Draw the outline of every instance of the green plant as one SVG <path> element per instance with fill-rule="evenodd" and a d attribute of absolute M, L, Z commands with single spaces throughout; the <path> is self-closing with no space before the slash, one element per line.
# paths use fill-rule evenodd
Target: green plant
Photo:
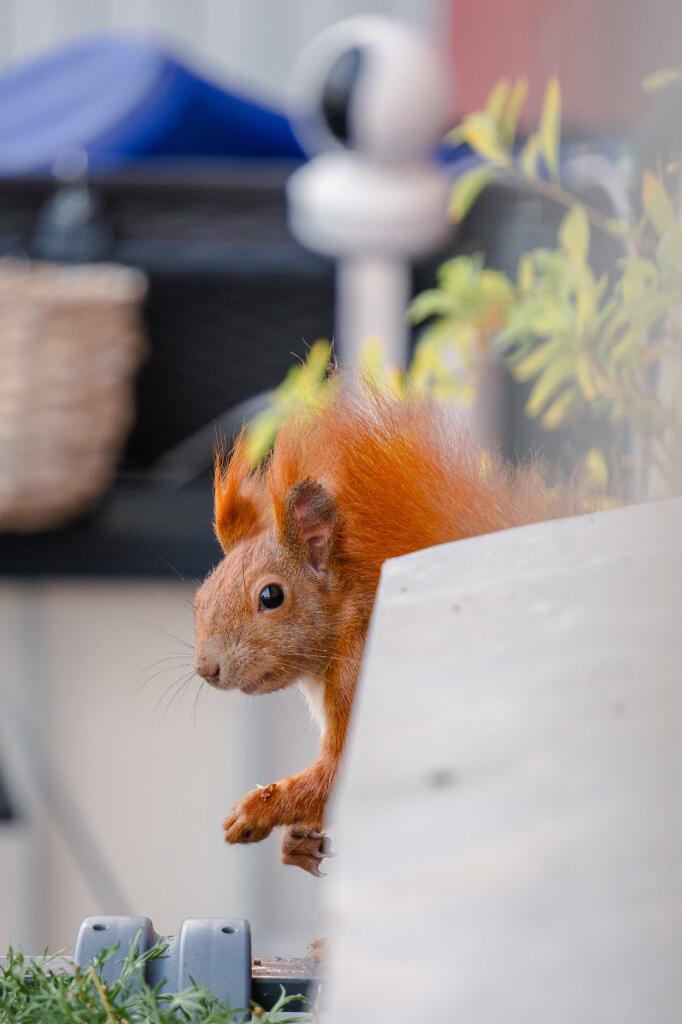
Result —
<path fill-rule="evenodd" d="M 329 371 L 332 352 L 332 346 L 324 340 L 318 340 L 311 346 L 306 359 L 289 370 L 284 380 L 273 393 L 267 408 L 253 418 L 248 425 L 248 456 L 255 466 L 268 453 L 282 424 L 294 412 L 304 407 L 312 408 L 325 401 L 333 386 Z"/>
<path fill-rule="evenodd" d="M 548 83 L 539 126 L 520 150 L 515 147 L 516 126 L 526 93 L 526 82 L 502 81 L 495 87 L 484 110 L 469 115 L 449 136 L 453 142 L 467 141 L 480 158 L 480 165 L 461 176 L 452 192 L 451 213 L 456 221 L 463 218 L 486 186 L 496 179 L 511 179 L 568 208 L 559 228 L 557 247 L 533 249 L 520 258 L 515 281 L 503 274 L 487 280 L 481 257 L 459 257 L 441 267 L 437 287 L 417 297 L 410 311 L 414 323 L 431 320 L 416 351 L 429 350 L 435 380 L 447 350 L 462 345 L 462 310 L 472 310 L 467 341 L 470 351 L 490 350 L 503 358 L 515 379 L 532 384 L 525 411 L 547 430 L 589 419 L 608 424 L 613 439 L 606 452 L 593 447 L 588 454 L 588 470 L 602 487 L 612 477 L 636 479 L 631 487 L 636 493 L 644 490 L 643 476 L 653 470 L 662 488 L 672 491 L 680 487 L 682 436 L 680 313 L 682 306 L 682 225 L 668 186 L 669 178 L 679 194 L 680 163 L 674 162 L 658 174 L 645 170 L 641 185 L 642 216 L 637 222 L 607 217 L 567 192 L 560 182 L 559 151 L 561 98 L 557 80 Z M 612 273 L 596 277 L 588 261 L 593 232 L 603 231 L 622 242 L 623 253 Z M 680 72 L 669 70 L 646 79 L 645 89 L 661 88 L 679 78 Z"/>
<path fill-rule="evenodd" d="M 77 967 L 73 973 L 58 969 L 58 957 L 29 958 L 11 948 L 4 967 L 0 968 L 0 1021 L 4 1024 L 148 1024 L 239 1024 L 246 1016 L 265 1024 L 277 1024 L 293 997 L 282 995 L 275 1006 L 269 1013 L 254 1007 L 253 1018 L 248 1010 L 231 1010 L 202 985 L 194 984 L 179 994 L 164 994 L 144 981 L 144 967 L 150 960 L 163 958 L 167 946 L 161 941 L 144 954 L 138 954 L 134 947 L 123 959 L 119 979 L 108 987 L 101 975 L 105 964 L 117 955 L 118 946 L 101 952 L 90 966 L 82 970 Z M 311 1022 L 314 1018 L 308 1013 L 291 1017 L 287 1015 L 287 1021 Z"/>
<path fill-rule="evenodd" d="M 447 136 L 452 143 L 468 142 L 480 163 L 457 179 L 449 210 L 455 221 L 464 219 L 483 190 L 494 180 L 508 179 L 566 208 L 555 248 L 537 248 L 522 255 L 514 278 L 485 266 L 483 255 L 459 256 L 441 265 L 435 286 L 416 297 L 408 313 L 413 323 L 425 325 L 409 368 L 404 373 L 383 363 L 379 344 L 367 341 L 360 373 L 397 393 L 423 391 L 467 405 L 474 402 L 481 377 L 492 358 L 502 359 L 515 379 L 530 386 L 525 412 L 546 431 L 581 426 L 585 435 L 597 424 L 607 428 L 610 443 L 587 450 L 584 469 L 595 490 L 605 493 L 613 482 L 627 483 L 631 492 L 642 496 L 653 473 L 658 490 L 673 492 L 682 488 L 682 345 L 682 225 L 671 192 L 681 195 L 679 160 L 656 173 L 645 170 L 640 189 L 642 213 L 638 220 L 606 216 L 563 188 L 560 169 L 561 93 L 557 79 L 549 80 L 538 125 L 520 148 L 517 144 L 517 126 L 527 93 L 527 82 L 499 81 L 482 110 L 473 112 Z M 329 345 L 316 343 L 305 365 L 295 368 L 275 395 L 273 406 L 249 426 L 254 462 L 268 451 L 283 420 L 296 409 L 324 401 L 335 385 L 328 372 Z M 622 254 L 612 272 L 596 276 L 589 261 L 594 232 L 603 232 L 619 243 Z M 681 70 L 669 69 L 646 78 L 644 88 L 652 92 L 682 78 Z"/>

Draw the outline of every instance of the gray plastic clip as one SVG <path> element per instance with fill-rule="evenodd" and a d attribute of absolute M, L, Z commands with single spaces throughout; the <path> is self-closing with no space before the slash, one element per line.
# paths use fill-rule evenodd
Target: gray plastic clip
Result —
<path fill-rule="evenodd" d="M 74 954 L 74 961 L 82 966 L 89 964 L 99 952 L 117 944 L 120 951 L 107 961 L 102 972 L 103 980 L 109 985 L 119 978 L 122 959 L 127 955 L 133 942 L 138 938 L 138 954 L 144 953 L 153 945 L 157 938 L 151 920 L 145 917 L 129 916 L 86 917 L 80 927 Z"/>
<path fill-rule="evenodd" d="M 249 921 L 241 918 L 186 919 L 177 934 L 168 938 L 168 949 L 163 957 L 149 962 L 146 967 L 145 978 L 150 985 L 161 984 L 162 991 L 176 993 L 188 987 L 193 981 L 204 985 L 233 1009 L 248 1009 L 251 996 L 251 933 Z M 118 944 L 121 950 L 104 966 L 103 977 L 109 986 L 119 978 L 122 960 L 138 937 L 138 953 L 144 953 L 152 946 L 158 937 L 149 918 L 104 916 L 86 918 L 80 928 L 74 956 L 76 962 L 84 966 L 105 948 Z"/>
<path fill-rule="evenodd" d="M 150 963 L 148 972 L 150 984 L 156 984 L 165 978 L 164 991 L 177 992 L 187 988 L 193 981 L 206 986 L 223 1002 L 227 1003 L 232 1009 L 244 1009 L 249 1007 L 251 995 L 251 936 L 249 922 L 244 919 L 209 919 L 186 919 L 177 934 L 169 939 L 167 958 Z"/>

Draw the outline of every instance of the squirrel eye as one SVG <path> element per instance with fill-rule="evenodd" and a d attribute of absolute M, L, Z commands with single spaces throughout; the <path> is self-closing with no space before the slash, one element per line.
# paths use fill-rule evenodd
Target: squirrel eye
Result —
<path fill-rule="evenodd" d="M 259 597 L 259 610 L 270 610 L 278 607 L 284 602 L 284 591 L 279 585 L 272 583 L 265 586 L 261 591 Z"/>

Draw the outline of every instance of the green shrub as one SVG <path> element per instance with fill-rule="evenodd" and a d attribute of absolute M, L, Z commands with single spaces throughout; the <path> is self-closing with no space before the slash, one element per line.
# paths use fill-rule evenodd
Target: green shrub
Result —
<path fill-rule="evenodd" d="M 515 278 L 486 267 L 483 255 L 459 256 L 441 265 L 435 286 L 416 297 L 408 313 L 413 323 L 425 325 L 407 371 L 383 364 L 379 342 L 367 340 L 361 374 L 395 392 L 424 391 L 465 406 L 474 403 L 482 376 L 493 357 L 503 361 L 514 378 L 529 385 L 526 413 L 546 431 L 580 428 L 583 435 L 605 427 L 609 442 L 586 451 L 584 473 L 595 492 L 607 494 L 612 487 L 640 498 L 651 492 L 678 493 L 682 486 L 682 227 L 673 197 L 682 194 L 679 160 L 643 173 L 640 191 L 641 215 L 633 220 L 607 216 L 565 190 L 560 175 L 561 95 L 558 80 L 549 80 L 538 125 L 519 149 L 516 143 L 517 126 L 527 91 L 526 81 L 499 81 L 483 110 L 473 112 L 447 136 L 452 143 L 467 142 L 479 157 L 479 165 L 459 177 L 453 190 L 449 213 L 456 222 L 464 218 L 483 191 L 493 181 L 510 180 L 566 208 L 555 248 L 536 248 L 521 255 Z M 284 418 L 302 407 L 319 405 L 336 385 L 328 371 L 330 346 L 318 341 L 305 364 L 294 368 L 275 394 L 273 405 L 249 426 L 254 463 L 267 453 Z M 594 275 L 589 258 L 594 232 L 604 232 L 621 245 L 623 254 L 610 274 Z M 652 92 L 682 79 L 682 71 L 669 69 L 646 78 L 644 88 Z"/>
<path fill-rule="evenodd" d="M 282 1015 L 288 1003 L 300 997 L 286 997 L 283 992 L 275 1007 L 269 1013 L 256 1008 L 250 1010 L 231 1010 L 202 985 L 194 984 L 181 993 L 169 994 L 149 986 L 144 979 L 144 967 L 151 960 L 163 957 L 167 946 L 161 941 L 144 954 L 138 954 L 134 947 L 123 960 L 119 979 L 108 987 L 102 979 L 103 966 L 118 954 L 118 946 L 105 950 L 96 957 L 92 965 L 82 970 L 77 967 L 73 973 L 59 969 L 58 957 L 29 958 L 10 949 L 5 965 L 0 971 L 0 1021 L 4 1024 L 144 1024 L 238 1024 L 246 1018 L 258 1020 L 260 1024 L 273 1024 L 284 1019 Z M 309 1013 L 293 1017 L 287 1016 L 286 1021 L 312 1022 L 313 1018 Z"/>
<path fill-rule="evenodd" d="M 606 216 L 568 193 L 561 184 L 559 161 L 561 97 L 557 80 L 548 83 L 539 125 L 520 150 L 515 145 L 516 124 L 526 91 L 525 81 L 502 81 L 495 87 L 484 110 L 469 115 L 448 137 L 454 142 L 467 141 L 480 158 L 480 165 L 460 177 L 454 187 L 450 210 L 455 221 L 464 218 L 485 187 L 495 180 L 513 181 L 567 208 L 555 247 L 530 250 L 520 258 L 515 279 L 484 269 L 482 257 L 457 257 L 440 269 L 437 287 L 418 296 L 410 309 L 414 323 L 430 320 L 418 345 L 416 358 L 428 351 L 434 381 L 439 382 L 450 351 L 468 346 L 469 353 L 464 365 L 475 366 L 475 351 L 490 350 L 504 360 L 515 379 L 532 384 L 525 410 L 547 430 L 591 421 L 608 424 L 612 441 L 607 450 L 592 449 L 588 454 L 588 470 L 603 487 L 610 478 L 628 481 L 635 495 L 647 492 L 646 477 L 653 472 L 662 491 L 677 492 L 682 486 L 682 225 L 671 194 L 680 195 L 680 162 L 674 162 L 656 173 L 645 169 L 640 185 L 641 216 L 637 221 Z M 596 277 L 588 261 L 593 233 L 601 231 L 620 241 L 623 253 L 612 273 Z M 644 87 L 653 91 L 679 79 L 681 73 L 669 69 L 645 80 Z"/>

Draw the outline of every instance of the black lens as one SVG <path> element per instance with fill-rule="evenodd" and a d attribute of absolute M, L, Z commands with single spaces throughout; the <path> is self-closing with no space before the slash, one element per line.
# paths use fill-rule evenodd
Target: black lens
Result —
<path fill-rule="evenodd" d="M 284 590 L 278 585 L 273 583 L 268 585 L 261 590 L 259 597 L 259 608 L 270 610 L 278 607 L 283 603 L 284 597 Z"/>
<path fill-rule="evenodd" d="M 352 144 L 349 115 L 353 91 L 356 86 L 362 63 L 362 54 L 360 48 L 352 48 L 341 55 L 329 70 L 325 83 L 321 102 L 322 114 L 332 135 L 344 144 Z"/>

